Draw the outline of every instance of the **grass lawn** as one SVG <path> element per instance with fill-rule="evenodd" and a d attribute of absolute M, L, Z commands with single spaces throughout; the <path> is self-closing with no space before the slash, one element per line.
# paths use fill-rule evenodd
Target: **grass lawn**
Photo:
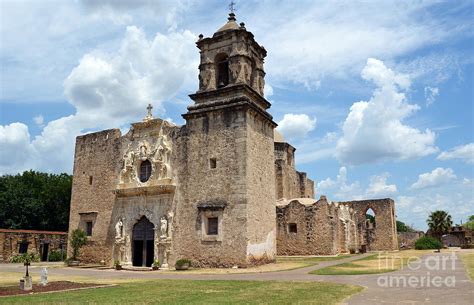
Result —
<path fill-rule="evenodd" d="M 404 266 L 408 263 L 409 259 L 414 259 L 428 253 L 432 253 L 432 250 L 407 250 L 405 251 L 382 252 L 368 256 L 364 258 L 350 262 L 324 268 L 312 271 L 311 274 L 326 275 L 350 275 L 371 274 L 375 274 L 389 272 L 401 269 Z"/>
<path fill-rule="evenodd" d="M 200 281 L 178 280 L 151 280 L 147 281 L 121 284 L 115 287 L 56 293 L 0 298 L 0 304 L 82 304 L 86 303 L 103 304 L 229 304 L 327 304 L 337 304 L 349 296 L 362 291 L 363 287 L 323 282 L 275 282 L 253 281 Z"/>
<path fill-rule="evenodd" d="M 460 255 L 464 264 L 468 274 L 472 282 L 473 281 L 474 283 L 474 252 L 469 252 L 471 253 L 461 253 L 461 255 Z"/>

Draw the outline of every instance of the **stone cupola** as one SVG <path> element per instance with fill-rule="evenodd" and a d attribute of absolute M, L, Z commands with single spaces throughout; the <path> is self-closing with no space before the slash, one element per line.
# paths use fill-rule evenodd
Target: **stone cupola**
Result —
<path fill-rule="evenodd" d="M 199 88 L 198 93 L 221 89 L 222 88 L 235 85 L 247 85 L 262 97 L 264 93 L 264 81 L 265 73 L 263 67 L 264 59 L 266 56 L 266 50 L 255 41 L 252 33 L 246 30 L 244 23 L 237 24 L 235 14 L 230 13 L 226 24 L 221 27 L 212 37 L 203 38 L 202 33 L 196 44 L 200 50 L 199 83 Z"/>

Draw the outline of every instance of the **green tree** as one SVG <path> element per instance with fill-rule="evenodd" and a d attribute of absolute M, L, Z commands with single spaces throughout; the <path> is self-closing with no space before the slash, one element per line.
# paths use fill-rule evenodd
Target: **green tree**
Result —
<path fill-rule="evenodd" d="M 469 221 L 462 225 L 464 226 L 464 227 L 469 229 L 474 230 L 474 215 L 470 215 L 472 216 L 469 216 L 468 220 Z"/>
<path fill-rule="evenodd" d="M 80 229 L 76 229 L 72 231 L 71 240 L 71 246 L 73 250 L 73 255 L 72 259 L 76 261 L 79 254 L 79 252 L 80 248 L 84 246 L 87 242 L 87 236 L 85 231 Z"/>
<path fill-rule="evenodd" d="M 0 228 L 21 229 L 47 230 L 56 231 L 66 231 L 68 227 L 69 209 L 71 196 L 72 176 L 65 174 L 50 174 L 31 171 L 26 171 L 21 174 L 0 176 Z"/>
<path fill-rule="evenodd" d="M 397 228 L 397 232 L 414 232 L 415 230 L 410 226 L 401 221 L 397 220 L 396 223 Z"/>
<path fill-rule="evenodd" d="M 442 235 L 448 233 L 451 228 L 453 223 L 452 222 L 451 216 L 446 212 L 441 210 L 437 210 L 439 211 L 432 212 L 428 218 L 427 223 L 433 237 L 438 238 L 436 239 L 441 240 Z"/>

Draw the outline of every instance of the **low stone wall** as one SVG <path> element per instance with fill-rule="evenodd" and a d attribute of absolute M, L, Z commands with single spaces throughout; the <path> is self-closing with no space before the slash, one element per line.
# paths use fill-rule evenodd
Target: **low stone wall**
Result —
<path fill-rule="evenodd" d="M 397 233 L 399 245 L 400 249 L 410 249 L 415 247 L 415 244 L 416 240 L 417 240 L 425 235 L 423 231 L 420 231 L 416 232 L 399 232 Z"/>
<path fill-rule="evenodd" d="M 22 230 L 0 229 L 0 262 L 10 262 L 13 257 L 21 252 L 25 251 L 28 253 L 32 253 L 39 256 L 40 260 L 47 261 L 50 253 L 53 250 L 62 250 L 66 251 L 67 243 L 67 233 L 65 232 L 44 231 L 28 230 Z"/>

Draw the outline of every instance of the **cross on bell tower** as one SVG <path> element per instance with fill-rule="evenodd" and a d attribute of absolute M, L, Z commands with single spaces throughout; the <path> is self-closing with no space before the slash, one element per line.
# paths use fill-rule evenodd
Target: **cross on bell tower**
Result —
<path fill-rule="evenodd" d="M 237 4 L 233 1 L 231 1 L 229 5 L 229 9 L 231 13 L 235 13 L 236 9 L 235 8 L 235 4 Z"/>
<path fill-rule="evenodd" d="M 151 104 L 148 104 L 147 109 L 146 107 L 147 111 L 147 114 L 143 120 L 144 122 L 145 120 L 145 122 L 153 119 L 152 111 L 153 107 Z"/>

